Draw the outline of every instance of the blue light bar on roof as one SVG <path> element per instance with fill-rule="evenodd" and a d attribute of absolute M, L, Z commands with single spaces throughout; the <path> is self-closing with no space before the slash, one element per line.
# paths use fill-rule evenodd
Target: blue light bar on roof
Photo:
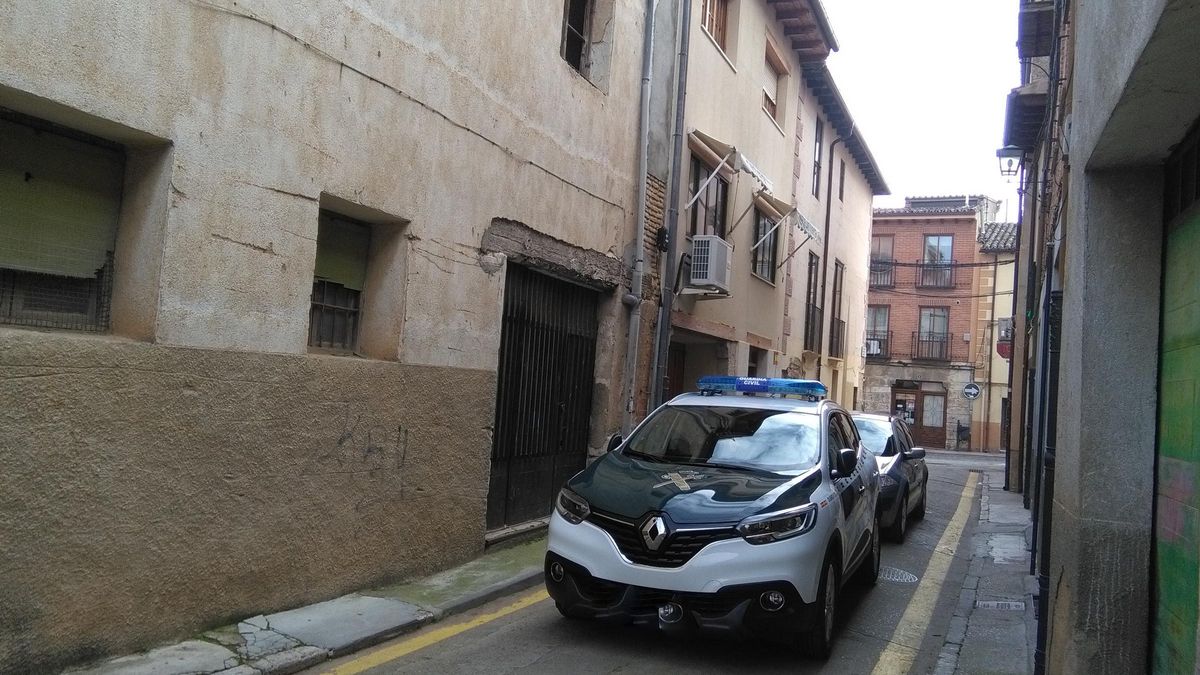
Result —
<path fill-rule="evenodd" d="M 701 392 L 725 392 L 760 393 L 817 397 L 826 397 L 828 392 L 826 386 L 819 381 L 784 378 L 762 378 L 727 376 L 705 376 L 698 381 L 698 387 Z"/>

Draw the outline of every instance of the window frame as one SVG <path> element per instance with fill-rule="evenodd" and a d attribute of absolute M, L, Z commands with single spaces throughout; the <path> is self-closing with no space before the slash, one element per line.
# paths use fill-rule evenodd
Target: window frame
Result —
<path fill-rule="evenodd" d="M 785 59 L 781 56 L 769 35 L 765 39 L 765 51 L 764 58 L 767 69 L 775 74 L 775 83 L 774 92 L 769 92 L 764 85 L 763 90 L 763 109 L 778 126 L 781 119 L 785 113 L 784 99 L 786 98 L 788 81 L 790 70 Z"/>
<path fill-rule="evenodd" d="M 320 209 L 318 219 L 318 247 L 320 239 L 320 228 L 336 221 L 338 227 L 350 227 L 365 230 L 367 246 L 362 258 L 363 289 L 354 289 L 334 280 L 317 276 L 317 270 L 314 266 L 312 289 L 309 301 L 309 320 L 307 328 L 307 348 L 310 353 L 322 353 L 338 355 L 360 355 L 360 351 L 366 294 L 365 280 L 368 275 L 372 246 L 377 236 L 371 223 L 349 217 L 328 209 Z M 327 316 L 332 316 L 335 323 L 333 331 L 337 337 L 336 319 L 340 313 L 353 322 L 347 339 L 321 340 L 321 329 L 317 328 L 317 322 Z M 344 304 L 338 301 L 338 292 L 346 292 L 345 298 L 353 299 L 353 304 Z M 334 302 L 329 301 L 330 293 L 334 294 Z M 318 248 L 317 258 L 322 257 Z"/>
<path fill-rule="evenodd" d="M 753 232 L 753 242 L 757 243 L 766 236 L 761 245 L 751 250 L 751 273 L 761 280 L 774 285 L 776 281 L 776 272 L 778 253 L 779 230 L 776 226 L 776 221 L 769 216 L 759 207 L 755 206 L 755 226 Z M 762 274 L 761 270 L 765 267 L 766 275 Z"/>
<path fill-rule="evenodd" d="M 812 187 L 812 195 L 820 200 L 820 189 L 821 181 L 820 172 L 824 155 L 823 151 L 824 129 L 824 122 L 818 114 L 815 121 Z"/>
<path fill-rule="evenodd" d="M 886 333 L 890 331 L 890 305 L 886 304 L 869 304 L 866 320 L 867 321 L 866 332 L 870 334 Z M 878 322 L 874 320 L 876 314 L 881 309 L 884 318 L 882 330 L 877 330 Z"/>
<path fill-rule="evenodd" d="M 844 202 L 844 193 L 846 173 L 846 163 L 844 159 L 840 159 L 840 171 L 838 197 L 840 202 Z"/>
<path fill-rule="evenodd" d="M 925 340 L 924 336 L 931 336 L 936 335 L 945 336 L 948 341 L 950 337 L 949 306 L 929 306 L 923 305 L 919 307 L 918 316 L 917 333 Z M 940 311 L 944 317 L 945 325 L 945 330 L 941 332 L 928 331 L 923 328 L 925 324 L 926 312 L 935 312 Z M 933 318 L 932 314 L 928 315 Z"/>
<path fill-rule="evenodd" d="M 712 40 L 722 52 L 727 53 L 728 49 L 727 39 L 728 35 L 728 8 L 729 0 L 701 0 L 701 28 Z"/>
<path fill-rule="evenodd" d="M 595 8 L 595 0 L 564 0 L 564 5 L 560 44 L 560 56 L 577 72 L 586 78 L 589 74 L 591 64 L 590 51 L 590 37 L 592 20 Z M 575 64 L 568 55 L 568 40 L 571 33 L 575 33 L 581 41 L 579 57 L 579 64 Z M 583 24 L 580 30 L 576 30 L 571 23 L 573 3 L 581 2 L 585 5 L 583 11 L 584 15 Z"/>
<path fill-rule="evenodd" d="M 954 234 L 923 234 L 923 241 L 922 262 L 929 264 L 944 264 L 948 265 L 952 263 L 953 259 Z M 933 260 L 929 259 L 929 239 L 949 239 L 949 244 L 947 250 L 948 255 L 945 259 L 939 260 Z"/>
<path fill-rule="evenodd" d="M 694 202 L 690 210 L 688 236 L 705 235 L 715 235 L 725 239 L 727 235 L 729 181 L 699 156 L 692 152 L 690 191 L 688 200 L 695 196 L 699 187 L 711 176 L 716 175 L 705 188 L 705 195 Z M 715 207 L 718 212 L 713 226 L 714 232 L 707 231 L 708 214 L 713 211 Z M 701 209 L 704 213 L 704 231 L 700 231 Z M 714 195 L 713 189 L 718 190 Z M 710 196 L 714 203 L 710 203 Z"/>

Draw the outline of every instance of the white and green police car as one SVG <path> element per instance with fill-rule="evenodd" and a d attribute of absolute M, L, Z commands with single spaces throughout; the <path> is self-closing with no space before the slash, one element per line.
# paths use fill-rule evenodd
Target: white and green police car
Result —
<path fill-rule="evenodd" d="M 878 474 L 873 455 L 863 450 L 850 415 L 834 402 L 823 400 L 827 389 L 817 381 L 714 376 L 700 379 L 700 393 L 680 395 L 655 411 L 624 440 L 614 437 L 609 452 L 568 481 L 557 498 L 550 525 L 545 567 L 546 585 L 559 610 L 566 616 L 652 624 L 666 631 L 695 630 L 739 635 L 751 634 L 793 642 L 821 658 L 829 656 L 841 586 L 856 573 L 872 586 L 879 574 Z"/>

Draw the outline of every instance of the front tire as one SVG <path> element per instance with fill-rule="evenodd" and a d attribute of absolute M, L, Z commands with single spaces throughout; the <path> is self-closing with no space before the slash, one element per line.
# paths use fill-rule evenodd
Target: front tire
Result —
<path fill-rule="evenodd" d="M 877 514 L 874 520 L 874 526 L 871 537 L 871 545 L 872 549 L 869 560 L 865 561 L 860 573 L 862 581 L 868 586 L 876 586 L 878 581 L 881 567 L 881 543 L 880 541 L 882 534 L 879 518 Z"/>
<path fill-rule="evenodd" d="M 904 487 L 905 493 L 898 511 L 894 522 L 888 532 L 890 538 L 896 543 L 903 544 L 906 538 L 908 515 L 908 504 L 907 487 Z"/>
<path fill-rule="evenodd" d="M 832 558 L 827 557 L 818 590 L 817 600 L 819 604 L 818 619 L 817 624 L 805 635 L 804 644 L 805 650 L 810 656 L 826 661 L 831 653 L 839 590 L 839 573 Z"/>

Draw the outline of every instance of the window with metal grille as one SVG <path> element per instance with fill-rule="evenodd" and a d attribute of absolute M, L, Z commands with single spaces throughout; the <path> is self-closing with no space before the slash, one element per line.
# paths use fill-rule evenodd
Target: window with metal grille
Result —
<path fill-rule="evenodd" d="M 755 247 L 751 252 L 753 274 L 769 282 L 774 283 L 777 263 L 777 240 L 778 230 L 775 222 L 756 207 L 755 211 L 756 219 L 754 234 Z"/>
<path fill-rule="evenodd" d="M 700 188 L 708 181 L 704 193 L 691 207 L 690 234 L 714 235 L 725 236 L 728 183 L 723 177 L 718 175 L 708 182 L 713 170 L 698 158 L 693 157 L 691 168 L 691 194 L 695 195 Z"/>
<path fill-rule="evenodd" d="M 0 108 L 0 230 L 0 324 L 94 331 L 109 330 L 114 251 L 124 176 L 124 152 L 120 145 Z"/>
<path fill-rule="evenodd" d="M 370 225 L 322 210 L 319 217 L 316 261 L 311 302 L 308 345 L 313 348 L 329 350 L 338 353 L 348 353 L 357 350 L 362 308 L 362 292 L 365 282 L 371 235 Z"/>
<path fill-rule="evenodd" d="M 727 50 L 726 38 L 727 32 L 728 0 L 703 0 L 702 9 L 702 24 L 704 29 L 722 50 Z"/>
<path fill-rule="evenodd" d="M 592 15 L 592 0 L 565 0 L 561 45 L 561 55 L 575 70 L 586 76 L 588 72 L 589 62 L 589 38 Z"/>

